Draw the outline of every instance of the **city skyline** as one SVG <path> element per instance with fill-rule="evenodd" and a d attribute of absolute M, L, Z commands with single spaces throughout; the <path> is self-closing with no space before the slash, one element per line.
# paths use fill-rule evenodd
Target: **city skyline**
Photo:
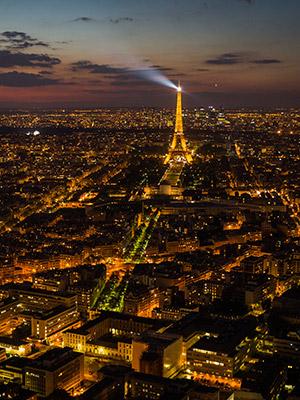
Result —
<path fill-rule="evenodd" d="M 108 2 L 88 0 L 83 4 L 78 1 L 51 2 L 30 0 L 23 5 L 7 1 L 2 2 L 0 42 L 0 107 L 103 107 L 174 106 L 174 89 L 159 85 L 165 78 L 176 83 L 178 79 L 182 80 L 186 107 L 212 104 L 227 107 L 298 107 L 300 102 L 300 83 L 298 75 L 299 57 L 294 50 L 298 46 L 299 28 L 297 18 L 300 6 L 295 0 L 279 1 L 256 0 L 240 0 L 172 1 L 136 2 L 132 0 Z"/>
<path fill-rule="evenodd" d="M 84 0 L 25 0 L 1 0 L 0 22 L 0 397 L 27 400 L 250 400 L 300 400 L 300 81 L 298 76 L 299 0 Z"/>

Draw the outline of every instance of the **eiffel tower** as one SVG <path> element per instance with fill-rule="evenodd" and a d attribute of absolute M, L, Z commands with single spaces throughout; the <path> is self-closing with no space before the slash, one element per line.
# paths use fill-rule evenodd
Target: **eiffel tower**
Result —
<path fill-rule="evenodd" d="M 177 97 L 176 118 L 175 131 L 173 137 L 173 139 L 166 158 L 164 161 L 164 164 L 168 164 L 170 162 L 174 161 L 180 162 L 185 161 L 189 163 L 192 162 L 192 157 L 190 152 L 187 147 L 183 131 L 182 110 L 181 95 L 181 91 L 180 82 L 179 80 L 177 90 Z"/>

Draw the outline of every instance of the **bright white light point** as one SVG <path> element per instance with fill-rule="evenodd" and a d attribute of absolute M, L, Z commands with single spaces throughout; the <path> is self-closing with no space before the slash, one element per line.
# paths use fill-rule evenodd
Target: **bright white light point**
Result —
<path fill-rule="evenodd" d="M 36 130 L 37 131 L 34 131 L 33 135 L 36 136 L 40 134 L 40 132 Z"/>
<path fill-rule="evenodd" d="M 181 90 L 181 87 L 177 87 L 177 91 L 180 92 L 181 92 L 182 88 Z"/>
<path fill-rule="evenodd" d="M 216 87 L 219 85 L 217 84 L 213 85 Z"/>

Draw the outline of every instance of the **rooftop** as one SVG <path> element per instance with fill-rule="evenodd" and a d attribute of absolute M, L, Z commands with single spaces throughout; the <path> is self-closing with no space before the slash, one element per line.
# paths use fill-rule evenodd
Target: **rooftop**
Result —
<path fill-rule="evenodd" d="M 82 353 L 75 352 L 70 348 L 66 347 L 64 348 L 54 348 L 48 351 L 37 358 L 33 360 L 27 368 L 35 368 L 50 371 L 54 371 L 58 369 L 62 366 L 76 359 L 76 358 L 83 357 Z"/>

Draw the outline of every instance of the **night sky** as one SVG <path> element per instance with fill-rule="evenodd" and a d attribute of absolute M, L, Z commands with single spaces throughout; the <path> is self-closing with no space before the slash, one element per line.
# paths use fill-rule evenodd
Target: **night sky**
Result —
<path fill-rule="evenodd" d="M 40 107 L 174 106 L 174 89 L 157 83 L 158 79 L 164 83 L 164 77 L 174 82 L 180 79 L 184 90 L 183 104 L 189 106 L 211 105 L 229 107 L 281 106 L 286 107 L 300 106 L 300 23 L 300 0 L 112 0 L 0 0 L 1 7 L 0 24 L 0 107 Z"/>

